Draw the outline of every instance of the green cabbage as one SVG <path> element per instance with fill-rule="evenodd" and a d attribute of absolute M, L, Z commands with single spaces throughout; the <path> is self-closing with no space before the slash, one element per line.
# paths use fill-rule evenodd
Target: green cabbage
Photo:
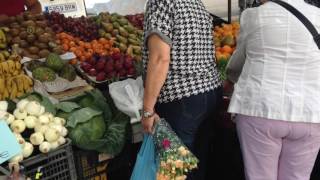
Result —
<path fill-rule="evenodd" d="M 78 123 L 75 128 L 70 128 L 69 136 L 72 140 L 74 144 L 80 148 L 85 149 L 91 150 L 95 150 L 95 148 L 94 147 L 90 147 L 90 143 L 91 141 L 95 141 L 103 137 L 104 134 L 106 129 L 106 125 L 102 116 L 100 115 L 96 116 L 84 123 Z"/>

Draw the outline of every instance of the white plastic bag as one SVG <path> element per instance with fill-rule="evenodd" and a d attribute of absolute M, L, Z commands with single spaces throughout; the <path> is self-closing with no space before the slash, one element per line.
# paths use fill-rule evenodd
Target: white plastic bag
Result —
<path fill-rule="evenodd" d="M 143 93 L 144 93 L 142 77 L 138 77 L 135 81 L 135 79 L 129 79 L 122 81 L 116 82 L 109 85 L 109 92 L 117 108 L 131 118 L 131 123 L 139 122 L 141 118 L 140 111 L 142 109 L 143 103 Z"/>

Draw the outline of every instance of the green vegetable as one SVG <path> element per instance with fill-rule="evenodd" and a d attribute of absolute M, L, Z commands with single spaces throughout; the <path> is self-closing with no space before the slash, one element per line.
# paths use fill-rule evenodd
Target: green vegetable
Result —
<path fill-rule="evenodd" d="M 96 116 L 93 118 L 83 123 L 81 123 L 77 124 L 75 128 L 71 129 L 69 133 L 69 136 L 72 140 L 74 144 L 80 148 L 90 150 L 95 150 L 95 148 L 91 146 L 90 147 L 90 142 L 102 138 L 104 134 L 106 129 L 106 125 L 102 116 L 100 115 L 101 116 Z"/>
<path fill-rule="evenodd" d="M 65 112 L 69 113 L 76 109 L 80 108 L 80 107 L 77 103 L 71 102 L 62 102 L 56 105 L 56 108 Z"/>
<path fill-rule="evenodd" d="M 106 153 L 115 156 L 121 152 L 126 142 L 128 135 L 127 133 L 130 125 L 130 118 L 126 115 L 120 112 L 115 106 L 112 99 L 109 95 L 104 96 L 100 91 L 95 89 L 89 92 L 87 92 L 85 96 L 78 97 L 70 101 L 57 105 L 59 111 L 56 116 L 66 118 L 69 131 L 69 137 L 76 146 L 82 149 L 89 150 L 94 150 L 102 153 Z M 81 106 L 80 110 L 77 105 Z M 65 112 L 70 111 L 72 112 Z"/>
<path fill-rule="evenodd" d="M 88 121 L 94 117 L 98 115 L 100 115 L 103 113 L 100 111 L 98 111 L 88 107 L 89 108 L 85 108 L 78 110 L 77 110 L 71 114 L 68 118 L 67 125 L 67 127 L 75 128 L 77 124 L 86 122 Z"/>
<path fill-rule="evenodd" d="M 65 79 L 66 79 L 71 82 L 75 80 L 77 75 L 76 72 L 75 68 L 70 64 L 66 64 L 62 69 L 59 74 L 59 76 Z"/>
<path fill-rule="evenodd" d="M 35 68 L 32 72 L 32 76 L 36 79 L 42 82 L 48 81 L 50 82 L 55 80 L 56 79 L 56 75 L 55 73 L 52 69 L 45 67 L 39 67 Z"/>
<path fill-rule="evenodd" d="M 63 118 L 67 120 L 71 114 L 72 113 L 68 113 L 63 111 L 58 111 L 56 115 L 58 117 Z"/>
<path fill-rule="evenodd" d="M 46 61 L 46 63 L 47 67 L 48 67 L 57 72 L 58 72 L 63 68 L 64 64 L 62 60 L 59 55 L 54 53 L 50 53 L 47 58 Z"/>
<path fill-rule="evenodd" d="M 89 141 L 84 148 L 84 149 L 91 150 L 95 150 L 102 153 L 106 153 L 115 156 L 120 153 L 125 145 L 126 142 L 127 132 L 130 123 L 130 118 L 124 114 L 119 112 L 117 115 L 107 127 L 106 132 L 102 138 L 94 140 Z"/>
<path fill-rule="evenodd" d="M 93 102 L 94 102 L 94 98 L 90 95 L 87 95 L 85 96 L 80 100 L 78 104 L 82 107 L 88 107 L 92 106 Z"/>

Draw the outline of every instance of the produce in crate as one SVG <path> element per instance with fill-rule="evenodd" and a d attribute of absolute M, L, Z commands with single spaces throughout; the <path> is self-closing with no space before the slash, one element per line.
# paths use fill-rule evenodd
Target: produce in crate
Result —
<path fill-rule="evenodd" d="M 116 78 L 124 78 L 137 75 L 136 74 L 135 64 L 138 62 L 133 58 L 133 57 L 119 53 L 115 54 L 111 55 L 113 56 L 102 57 L 85 62 L 80 63 L 80 68 L 86 73 L 91 76 L 96 77 L 96 80 L 99 81 L 110 80 Z"/>
<path fill-rule="evenodd" d="M 19 144 L 20 144 L 22 149 L 22 153 L 16 156 L 9 161 L 12 163 L 17 163 L 21 162 L 25 158 L 27 158 L 36 153 L 35 151 L 38 150 L 43 153 L 47 153 L 57 148 L 62 145 L 66 142 L 65 138 L 67 135 L 68 130 L 64 127 L 65 123 L 65 119 L 59 117 L 55 117 L 51 112 L 46 112 L 45 107 L 41 103 L 45 104 L 49 107 L 49 102 L 47 99 L 40 102 L 32 100 L 26 99 L 19 100 L 12 114 L 7 111 L 8 103 L 5 101 L 0 101 L 1 110 L 0 111 L 0 118 L 5 120 L 15 135 Z M 30 95 L 31 99 L 33 99 Z"/>
<path fill-rule="evenodd" d="M 83 16 L 79 18 L 77 18 L 65 17 L 64 15 L 57 12 L 52 12 L 50 13 L 46 13 L 46 15 L 45 15 L 53 29 L 56 33 L 67 32 L 71 34 L 76 37 L 79 37 L 81 40 L 86 41 L 91 41 L 95 39 L 98 39 L 98 28 L 94 21 L 89 18 L 87 18 Z"/>
<path fill-rule="evenodd" d="M 120 52 L 119 48 L 114 48 L 113 45 L 113 41 L 102 38 L 88 42 L 82 41 L 81 40 L 70 35 L 64 32 L 57 34 L 57 38 L 62 42 L 63 49 L 66 51 L 70 51 L 74 53 L 77 57 L 77 59 L 71 61 L 70 60 L 71 64 L 76 64 L 78 59 L 82 62 L 88 60 L 94 56 L 94 55 L 103 56 L 109 55 Z"/>
<path fill-rule="evenodd" d="M 32 80 L 26 75 L 24 73 L 21 67 L 21 62 L 20 64 L 21 57 L 17 55 L 9 53 L 9 52 L 5 50 L 0 52 L 0 100 L 10 99 L 14 99 L 23 95 L 28 92 L 32 91 L 33 84 Z"/>
<path fill-rule="evenodd" d="M 46 59 L 45 63 L 40 61 L 35 60 L 30 62 L 28 62 L 26 66 L 28 70 L 32 72 L 32 77 L 42 82 L 51 82 L 55 80 L 58 74 L 61 78 L 67 79 L 69 81 L 73 81 L 75 80 L 77 75 L 74 67 L 64 62 L 63 61 L 60 57 L 60 56 L 54 53 L 50 53 Z"/>
<path fill-rule="evenodd" d="M 214 29 L 214 34 L 213 32 L 214 38 L 215 48 L 215 52 L 217 63 L 218 68 L 220 72 L 222 79 L 225 79 L 225 70 L 227 63 L 236 47 L 236 40 L 238 36 L 240 25 L 238 22 L 233 22 L 230 24 L 222 24 L 222 26 L 216 26 Z"/>
<path fill-rule="evenodd" d="M 16 44 L 20 48 L 19 53 L 20 55 L 33 59 L 46 58 L 50 52 L 54 52 L 58 54 L 62 54 L 63 53 L 58 41 L 56 41 L 54 32 L 52 30 L 48 25 L 43 14 L 36 15 L 26 12 L 25 13 L 18 15 L 14 17 L 10 18 L 10 22 L 7 25 L 10 31 L 6 34 L 6 38 L 9 44 L 12 45 Z"/>
<path fill-rule="evenodd" d="M 131 24 L 125 17 L 120 15 L 116 13 L 110 14 L 106 12 L 107 13 L 100 13 L 97 20 L 96 21 L 100 26 L 99 33 L 100 37 L 103 37 L 109 39 L 115 39 L 115 46 L 119 48 L 121 52 L 126 53 L 134 57 L 138 60 L 142 59 L 141 58 L 141 51 L 142 39 L 143 31 L 138 29 Z"/>

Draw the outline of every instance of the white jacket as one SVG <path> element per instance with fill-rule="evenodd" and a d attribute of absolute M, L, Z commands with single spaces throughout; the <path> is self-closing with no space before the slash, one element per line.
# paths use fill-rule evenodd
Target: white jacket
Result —
<path fill-rule="evenodd" d="M 243 12 L 241 19 L 241 30 L 236 51 L 233 55 L 227 67 L 227 75 L 230 80 L 236 82 L 234 91 L 229 108 L 229 112 L 233 113 L 266 118 L 271 119 L 295 122 L 301 122 L 320 123 L 320 51 L 314 41 L 312 36 L 303 24 L 291 13 L 279 5 L 272 2 L 269 2 L 257 8 L 248 9 Z M 308 18 L 316 27 L 320 33 L 320 8 L 305 3 L 304 0 L 283 0 L 294 6 Z"/>

